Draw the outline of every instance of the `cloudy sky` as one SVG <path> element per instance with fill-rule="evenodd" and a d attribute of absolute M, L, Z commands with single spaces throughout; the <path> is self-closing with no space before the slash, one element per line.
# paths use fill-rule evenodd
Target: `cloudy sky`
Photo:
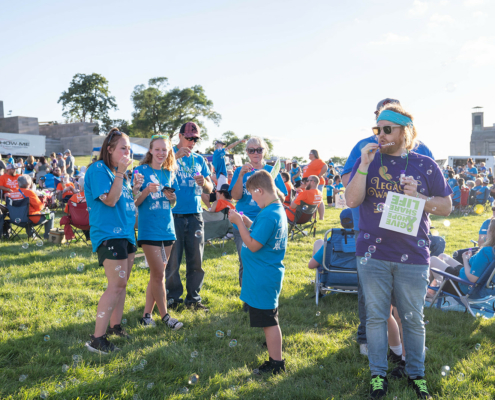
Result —
<path fill-rule="evenodd" d="M 242 134 L 269 136 L 274 142 L 276 153 L 281 156 L 306 155 L 315 147 L 323 157 L 346 156 L 356 141 L 371 134 L 376 103 L 384 97 L 397 98 L 414 115 L 421 139 L 431 148 L 436 158 L 469 154 L 472 106 L 484 106 L 486 126 L 495 124 L 495 32 L 490 22 L 495 16 L 495 2 L 486 0 L 391 1 L 387 0 L 339 1 L 246 0 L 132 1 L 96 1 L 74 2 L 47 0 L 3 3 L 0 13 L 1 60 L 0 65 L 0 99 L 13 115 L 38 117 L 40 121 L 61 120 L 61 106 L 56 102 L 76 73 L 100 73 L 108 79 L 120 109 L 110 116 L 130 120 L 133 107 L 129 97 L 135 85 L 147 83 L 149 77 L 168 76 L 171 87 L 203 86 L 223 118 L 219 127 L 208 123 L 208 132 L 212 139 L 229 130 Z"/>

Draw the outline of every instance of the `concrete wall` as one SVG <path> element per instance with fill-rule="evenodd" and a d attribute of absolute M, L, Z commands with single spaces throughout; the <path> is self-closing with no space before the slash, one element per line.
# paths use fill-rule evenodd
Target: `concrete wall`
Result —
<path fill-rule="evenodd" d="M 3 101 L 0 101 L 0 119 L 3 118 L 4 118 L 4 110 Z"/>
<path fill-rule="evenodd" d="M 65 150 L 61 141 L 56 139 L 46 138 L 45 142 L 46 152 L 45 156 L 48 156 L 53 152 L 57 153 L 62 152 Z"/>
<path fill-rule="evenodd" d="M 8 133 L 14 133 L 25 134 L 38 135 L 40 134 L 39 130 L 38 119 L 30 117 L 21 117 L 18 116 L 5 118 L 0 119 L 0 131 Z"/>
<path fill-rule="evenodd" d="M 97 125 L 94 123 L 80 122 L 76 123 L 53 125 L 43 125 L 39 126 L 39 133 L 46 136 L 47 138 L 60 139 L 67 137 L 86 136 L 90 135 L 94 135 L 93 128 Z"/>

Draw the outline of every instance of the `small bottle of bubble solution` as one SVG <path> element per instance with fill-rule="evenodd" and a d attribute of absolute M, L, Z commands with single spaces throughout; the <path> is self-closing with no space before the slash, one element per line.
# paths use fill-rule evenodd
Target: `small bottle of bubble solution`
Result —
<path fill-rule="evenodd" d="M 403 181 L 406 176 L 405 173 L 406 171 L 405 170 L 401 170 L 400 173 L 400 185 L 404 185 Z"/>

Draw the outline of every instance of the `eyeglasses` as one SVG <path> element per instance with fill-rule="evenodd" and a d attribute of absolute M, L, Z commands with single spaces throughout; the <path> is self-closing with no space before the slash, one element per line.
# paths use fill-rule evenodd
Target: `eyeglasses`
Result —
<path fill-rule="evenodd" d="M 197 142 L 201 139 L 197 137 L 184 137 L 186 140 L 190 141 L 194 141 L 195 144 Z"/>
<path fill-rule="evenodd" d="M 111 141 L 114 135 L 122 136 L 123 133 L 119 131 L 112 131 L 110 135 L 107 143 L 109 144 Z"/>
<path fill-rule="evenodd" d="M 389 126 L 378 127 L 380 126 L 374 127 L 372 127 L 372 130 L 375 135 L 380 135 L 382 129 L 385 134 L 391 134 L 392 130 L 392 128 L 399 127 L 401 127 L 401 125 L 387 125 Z"/>
<path fill-rule="evenodd" d="M 157 134 L 159 135 L 152 135 L 151 137 L 152 141 L 154 139 L 168 139 L 169 137 L 169 135 Z"/>
<path fill-rule="evenodd" d="M 260 147 L 258 148 L 247 148 L 246 150 L 248 154 L 253 154 L 255 153 L 262 154 L 264 149 Z"/>

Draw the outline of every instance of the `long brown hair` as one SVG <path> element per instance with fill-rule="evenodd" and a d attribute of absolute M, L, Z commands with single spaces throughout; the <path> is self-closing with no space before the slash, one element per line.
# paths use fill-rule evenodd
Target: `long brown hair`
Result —
<path fill-rule="evenodd" d="M 412 127 L 408 126 L 402 126 L 400 130 L 404 133 L 405 145 L 406 150 L 414 150 L 418 144 L 417 136 L 418 136 L 416 128 L 413 123 Z M 379 114 L 385 110 L 389 110 L 408 117 L 414 122 L 414 119 L 411 113 L 407 112 L 400 104 L 394 103 L 388 103 L 379 109 Z"/>
<path fill-rule="evenodd" d="M 100 154 L 98 160 L 102 160 L 108 168 L 112 170 L 111 158 L 111 154 L 108 150 L 108 147 L 115 149 L 120 138 L 123 137 L 129 139 L 128 135 L 122 132 L 120 132 L 118 128 L 112 128 L 102 144 Z"/>
<path fill-rule="evenodd" d="M 149 149 L 146 154 L 144 158 L 140 163 L 140 165 L 146 164 L 151 166 L 152 159 L 152 155 L 150 151 L 153 147 L 153 143 L 157 140 L 163 139 L 167 145 L 168 153 L 167 157 L 163 163 L 162 162 L 161 168 L 168 170 L 172 172 L 177 169 L 177 165 L 176 161 L 175 156 L 171 142 L 167 134 L 167 137 L 160 137 L 152 138 L 149 145 Z"/>
<path fill-rule="evenodd" d="M 311 150 L 310 152 L 314 155 L 315 159 L 319 159 L 320 158 L 319 156 L 319 152 L 315 149 Z"/>
<path fill-rule="evenodd" d="M 494 218 L 491 218 L 491 219 L 487 232 L 487 236 L 486 240 L 481 247 L 495 247 L 495 227 Z"/>

